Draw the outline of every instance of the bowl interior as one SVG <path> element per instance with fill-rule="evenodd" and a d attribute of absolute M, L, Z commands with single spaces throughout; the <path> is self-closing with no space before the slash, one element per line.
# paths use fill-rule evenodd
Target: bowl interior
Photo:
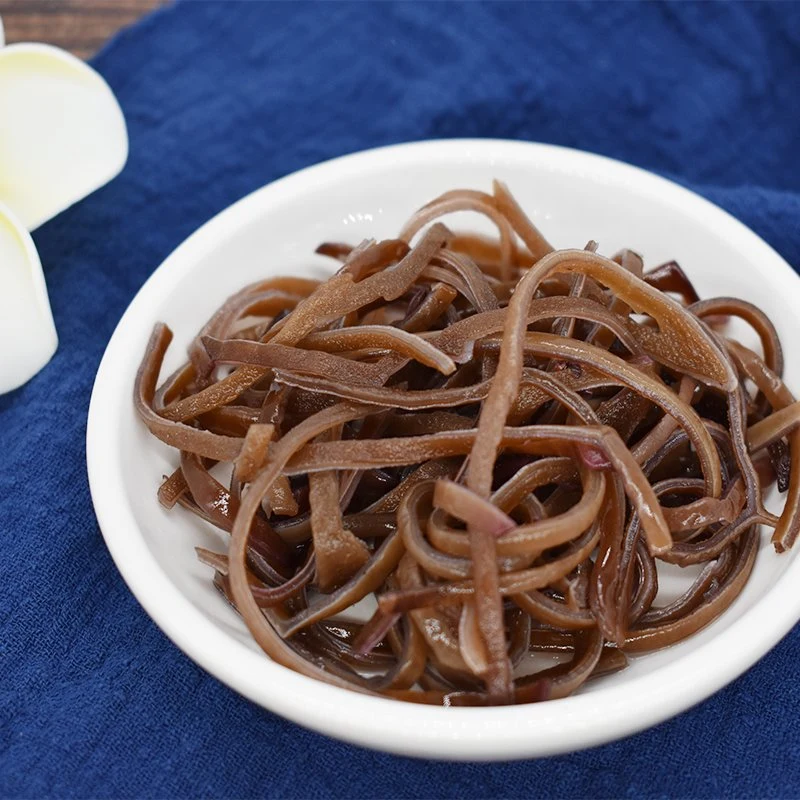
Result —
<path fill-rule="evenodd" d="M 648 267 L 676 258 L 704 297 L 727 295 L 749 299 L 770 314 L 787 348 L 800 339 L 800 323 L 795 317 L 799 281 L 776 254 L 732 218 L 686 191 L 641 171 L 600 158 L 550 147 L 492 142 L 441 142 L 362 154 L 299 173 L 250 196 L 207 225 L 165 263 L 132 305 L 111 345 L 126 355 L 125 363 L 104 363 L 98 378 L 117 388 L 106 390 L 105 419 L 92 424 L 108 433 L 101 445 L 90 447 L 89 457 L 108 480 L 118 480 L 138 536 L 171 584 L 232 647 L 237 641 L 263 658 L 239 618 L 212 588 L 210 570 L 195 560 L 195 545 L 221 550 L 226 546 L 222 536 L 178 508 L 167 513 L 154 496 L 161 479 L 177 466 L 176 454 L 153 439 L 135 417 L 130 399 L 133 372 L 154 322 L 165 321 L 176 333 L 162 375 L 183 361 L 189 339 L 228 295 L 255 279 L 281 274 L 320 276 L 332 271 L 334 263 L 313 253 L 322 240 L 351 242 L 395 236 L 404 220 L 418 207 L 449 188 L 463 187 L 490 190 L 493 177 L 505 181 L 528 213 L 556 247 L 583 247 L 589 239 L 596 239 L 605 255 L 627 246 L 643 254 Z M 659 652 L 635 658 L 628 670 L 590 683 L 582 693 L 597 702 L 616 687 L 635 684 L 707 647 L 756 607 L 764 608 L 781 577 L 795 562 L 794 555 L 776 556 L 764 535 L 754 574 L 740 597 L 720 619 L 688 641 Z M 491 225 L 472 215 L 458 215 L 446 220 L 453 227 L 491 231 Z M 790 386 L 800 385 L 798 359 L 788 358 L 785 376 Z M 664 575 L 663 595 L 677 593 L 681 580 Z M 396 743 L 350 734 L 353 738 L 374 746 L 399 747 Z M 548 749 L 533 738 L 519 752 L 532 755 Z M 480 757 L 490 751 L 476 744 L 467 748 L 466 757 Z M 107 540 L 118 536 L 97 508 Z M 734 676 L 723 669 L 715 689 Z M 754 336 L 745 328 L 736 334 L 750 343 Z M 268 691 L 255 699 L 272 708 Z M 92 488 L 97 500 L 99 478 L 92 477 Z M 233 671 L 224 678 L 236 687 Z M 679 709 L 675 702 L 660 717 Z M 435 754 L 453 754 L 443 746 Z M 784 631 L 761 649 L 766 650 Z"/>

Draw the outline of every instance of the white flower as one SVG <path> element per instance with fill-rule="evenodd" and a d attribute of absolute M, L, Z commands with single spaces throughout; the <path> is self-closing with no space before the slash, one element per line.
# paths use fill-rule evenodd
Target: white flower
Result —
<path fill-rule="evenodd" d="M 64 51 L 44 44 L 13 44 L 4 47 L 3 27 L 0 19 L 0 394 L 18 387 L 31 378 L 50 360 L 58 344 L 40 261 L 29 232 L 112 179 L 124 167 L 128 152 L 127 132 L 121 109 L 106 82 L 90 67 Z"/>

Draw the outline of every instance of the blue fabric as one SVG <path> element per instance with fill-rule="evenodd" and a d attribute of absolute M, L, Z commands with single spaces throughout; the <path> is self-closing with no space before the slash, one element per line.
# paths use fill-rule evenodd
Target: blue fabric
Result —
<path fill-rule="evenodd" d="M 463 136 L 511 137 L 569 145 L 619 158 L 673 177 L 722 205 L 767 239 L 795 268 L 800 265 L 800 6 L 789 4 L 530 4 L 292 4 L 187 2 L 158 13 L 120 35 L 94 61 L 119 96 L 130 129 L 131 157 L 122 177 L 36 232 L 62 345 L 51 364 L 27 386 L 0 399 L 0 536 L 0 797 L 519 797 L 528 795 L 614 797 L 787 797 L 800 795 L 800 750 L 798 746 L 800 630 L 796 630 L 748 674 L 689 713 L 632 738 L 590 751 L 537 761 L 490 765 L 429 763 L 368 752 L 309 733 L 243 700 L 191 663 L 160 633 L 125 588 L 102 542 L 90 503 L 84 460 L 85 418 L 93 377 L 110 334 L 138 287 L 169 252 L 204 221 L 249 191 L 305 165 L 367 147 L 420 138 Z"/>

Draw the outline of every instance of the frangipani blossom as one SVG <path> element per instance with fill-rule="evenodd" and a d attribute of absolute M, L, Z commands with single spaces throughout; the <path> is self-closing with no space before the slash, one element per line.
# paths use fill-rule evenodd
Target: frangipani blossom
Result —
<path fill-rule="evenodd" d="M 0 20 L 0 394 L 19 387 L 39 371 L 55 353 L 57 340 L 39 258 L 29 232 L 114 178 L 127 161 L 128 141 L 123 114 L 110 88 L 98 73 L 70 54 L 49 45 L 28 43 L 3 46 L 3 32 Z"/>
<path fill-rule="evenodd" d="M 9 391 L 25 383 L 48 362 L 56 350 L 58 341 L 40 260 L 31 236 L 10 209 L 0 204 L 0 393 Z"/>

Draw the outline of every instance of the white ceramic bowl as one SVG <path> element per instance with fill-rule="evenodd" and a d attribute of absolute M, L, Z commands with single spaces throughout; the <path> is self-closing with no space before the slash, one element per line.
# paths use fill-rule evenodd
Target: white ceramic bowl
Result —
<path fill-rule="evenodd" d="M 160 477 L 175 467 L 175 456 L 148 434 L 135 416 L 131 399 L 135 367 L 154 323 L 163 319 L 176 333 L 165 370 L 177 365 L 191 336 L 223 299 L 246 283 L 269 274 L 315 275 L 332 266 L 312 252 L 320 241 L 391 237 L 412 211 L 444 190 L 458 187 L 489 188 L 494 177 L 504 180 L 556 247 L 580 247 L 593 237 L 606 254 L 626 245 L 644 254 L 649 266 L 676 257 L 695 282 L 701 296 L 730 295 L 747 298 L 769 313 L 788 348 L 787 381 L 798 387 L 800 362 L 791 349 L 800 341 L 800 281 L 787 264 L 761 239 L 725 212 L 679 186 L 631 166 L 586 153 L 544 145 L 502 141 L 453 140 L 401 145 L 352 155 L 306 169 L 260 189 L 218 215 L 188 239 L 156 271 L 134 299 L 112 337 L 97 376 L 89 414 L 87 452 L 90 483 L 97 516 L 111 554 L 135 596 L 172 641 L 209 672 L 254 702 L 310 728 L 362 745 L 409 755 L 456 759 L 510 759 L 546 755 L 591 746 L 646 728 L 699 702 L 743 672 L 780 640 L 800 616 L 800 561 L 795 554 L 777 556 L 764 538 L 752 578 L 734 605 L 712 625 L 682 644 L 635 659 L 626 671 L 590 683 L 578 696 L 523 707 L 439 708 L 363 696 L 317 682 L 272 663 L 252 641 L 244 625 L 211 586 L 210 571 L 195 560 L 194 545 L 220 548 L 221 538 L 178 509 L 168 513 L 155 500 Z"/>

